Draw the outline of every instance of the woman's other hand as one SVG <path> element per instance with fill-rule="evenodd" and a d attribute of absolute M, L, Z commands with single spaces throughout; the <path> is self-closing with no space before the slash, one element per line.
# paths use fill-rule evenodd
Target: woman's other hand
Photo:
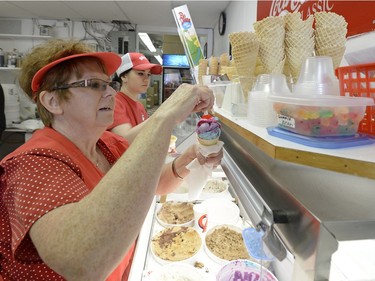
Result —
<path fill-rule="evenodd" d="M 214 96 L 212 91 L 206 86 L 202 86 L 187 84 L 181 84 L 176 90 L 166 101 L 164 101 L 160 107 L 155 113 L 160 114 L 167 114 L 167 118 L 174 118 L 175 124 L 178 124 L 185 120 L 192 112 L 202 112 L 206 110 L 210 110 L 213 106 L 214 102 Z"/>

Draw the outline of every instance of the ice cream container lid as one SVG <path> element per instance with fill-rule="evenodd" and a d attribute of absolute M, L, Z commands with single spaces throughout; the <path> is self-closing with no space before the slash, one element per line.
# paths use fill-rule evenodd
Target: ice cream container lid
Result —
<path fill-rule="evenodd" d="M 374 101 L 372 98 L 356 97 L 339 96 L 319 95 L 306 95 L 297 97 L 292 95 L 287 96 L 271 95 L 269 97 L 270 101 L 295 105 L 314 106 L 334 107 L 341 106 L 369 106 L 374 105 Z"/>
<path fill-rule="evenodd" d="M 267 248 L 263 242 L 263 239 L 264 233 L 262 230 L 258 231 L 254 228 L 247 228 L 242 231 L 243 240 L 250 255 L 250 256 L 258 260 L 263 260 L 270 261 L 274 259 L 271 253 Z"/>

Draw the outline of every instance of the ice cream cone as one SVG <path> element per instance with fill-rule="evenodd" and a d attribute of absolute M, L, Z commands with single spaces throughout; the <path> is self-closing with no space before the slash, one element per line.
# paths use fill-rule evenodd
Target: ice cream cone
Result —
<path fill-rule="evenodd" d="M 200 59 L 202 60 L 199 60 L 198 71 L 198 81 L 200 85 L 203 85 L 202 76 L 207 75 L 208 60 L 204 59 Z"/>
<path fill-rule="evenodd" d="M 256 33 L 259 34 L 263 32 L 265 30 L 270 29 L 275 26 L 281 26 L 284 28 L 285 23 L 283 17 L 277 16 L 270 16 L 254 23 L 253 26 Z"/>
<path fill-rule="evenodd" d="M 229 66 L 230 64 L 230 58 L 228 53 L 224 53 L 222 54 L 221 54 L 219 59 L 220 65 L 221 66 Z"/>
<path fill-rule="evenodd" d="M 348 24 L 343 16 L 332 12 L 318 12 L 314 14 L 315 22 L 315 28 L 317 29 L 323 27 L 328 27 L 339 26 L 344 27 L 346 28 Z"/>
<path fill-rule="evenodd" d="M 219 74 L 222 75 L 226 74 L 228 76 L 229 80 L 232 80 L 235 75 L 237 75 L 237 71 L 235 67 L 236 66 L 220 66 Z"/>
<path fill-rule="evenodd" d="M 200 144 L 207 146 L 209 146 L 217 144 L 220 136 L 221 134 L 221 125 L 219 122 L 217 117 L 214 117 L 209 114 L 204 114 L 198 122 L 196 128 L 196 130 L 197 138 Z"/>
<path fill-rule="evenodd" d="M 216 57 L 212 56 L 209 61 L 209 67 L 208 74 L 211 75 L 216 75 L 218 74 L 219 64 L 218 57 Z"/>
<path fill-rule="evenodd" d="M 343 56 L 345 52 L 346 48 L 345 46 L 335 46 L 331 47 L 327 47 L 319 49 L 316 49 L 316 55 L 321 56 L 330 56 L 332 59 L 333 63 L 333 67 L 336 68 L 340 66 Z"/>
<path fill-rule="evenodd" d="M 220 138 L 205 140 L 207 139 L 203 139 L 198 137 L 198 139 L 199 143 L 205 146 L 217 145 L 216 144 L 218 143 L 219 139 Z"/>
<path fill-rule="evenodd" d="M 232 54 L 236 69 L 239 76 L 250 76 L 254 75 L 256 63 L 256 59 L 258 54 L 259 48 L 259 41 L 257 37 L 254 33 L 250 32 L 238 32 L 229 34 L 229 38 L 232 48 Z"/>

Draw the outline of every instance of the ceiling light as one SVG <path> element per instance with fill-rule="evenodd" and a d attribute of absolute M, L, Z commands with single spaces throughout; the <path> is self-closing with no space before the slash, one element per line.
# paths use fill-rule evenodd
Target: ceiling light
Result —
<path fill-rule="evenodd" d="M 156 52 L 156 49 L 151 40 L 148 34 L 146 33 L 138 33 L 139 36 L 143 42 L 149 50 L 151 52 Z"/>
<path fill-rule="evenodd" d="M 161 66 L 162 64 L 162 59 L 160 55 L 155 55 L 157 56 L 154 56 L 156 60 L 160 63 Z"/>

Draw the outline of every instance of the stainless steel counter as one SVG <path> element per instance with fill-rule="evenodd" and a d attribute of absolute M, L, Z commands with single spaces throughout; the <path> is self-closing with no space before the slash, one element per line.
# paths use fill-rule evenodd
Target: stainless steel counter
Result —
<path fill-rule="evenodd" d="M 375 181 L 373 180 L 277 160 L 268 156 L 251 143 L 240 136 L 232 129 L 224 125 L 222 139 L 225 144 L 226 154 L 224 160 L 223 167 L 243 206 L 255 225 L 262 224 L 272 228 L 282 243 L 295 257 L 293 272 L 293 280 L 328 280 L 330 271 L 330 263 L 332 254 L 337 250 L 339 241 L 370 239 L 375 239 Z"/>
<path fill-rule="evenodd" d="M 355 280 L 360 279 L 346 279 L 331 262 L 333 254 L 340 262 L 347 257 L 337 254 L 347 253 L 349 242 L 374 241 L 370 246 L 375 243 L 375 180 L 292 163 L 275 159 L 269 156 L 230 127 L 223 125 L 223 133 L 221 139 L 224 143 L 225 154 L 222 165 L 224 171 L 231 184 L 231 195 L 238 200 L 242 215 L 256 225 L 270 230 L 272 235 L 270 241 L 280 241 L 279 245 L 275 244 L 274 251 L 285 249 L 282 261 L 277 260 L 274 265 L 275 274 L 279 281 L 291 281 L 328 280 L 332 281 Z M 136 252 L 136 256 L 132 269 L 130 281 L 139 281 L 147 269 L 146 265 L 149 238 L 152 232 L 153 217 L 155 206 L 152 206 L 141 233 Z M 183 151 L 195 140 L 195 134 L 191 133 L 181 137 L 177 152 Z M 364 247 L 362 243 L 358 243 L 353 247 Z M 338 251 L 340 244 L 344 250 Z M 375 280 L 375 278 L 362 280 Z M 373 250 L 374 246 L 368 248 Z"/>

